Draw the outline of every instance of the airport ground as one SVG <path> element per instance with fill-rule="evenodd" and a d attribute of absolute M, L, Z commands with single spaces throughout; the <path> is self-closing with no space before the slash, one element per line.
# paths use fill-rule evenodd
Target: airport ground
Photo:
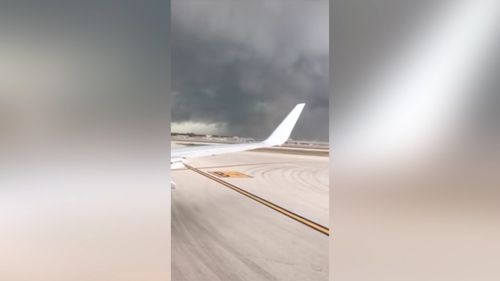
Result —
<path fill-rule="evenodd" d="M 230 188 L 234 186 L 316 223 L 328 227 L 329 188 L 328 181 L 328 156 L 324 153 L 319 156 L 316 152 L 303 155 L 296 151 L 267 150 L 235 153 L 193 159 L 188 161 L 191 169 L 172 170 L 172 178 L 176 183 L 176 188 L 172 192 L 172 281 L 219 280 L 285 280 L 289 281 L 328 280 L 328 236 L 261 203 Z M 172 147 L 180 146 L 173 142 Z"/>

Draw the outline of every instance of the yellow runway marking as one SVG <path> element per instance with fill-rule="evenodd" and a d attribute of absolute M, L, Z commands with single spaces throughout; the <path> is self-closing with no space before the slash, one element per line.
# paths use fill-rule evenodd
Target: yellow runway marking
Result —
<path fill-rule="evenodd" d="M 282 214 L 303 224 L 325 235 L 329 236 L 329 228 L 326 227 L 299 215 L 258 196 L 242 189 L 217 177 L 186 164 L 184 164 L 187 168 L 210 179 L 219 183 L 235 191 L 268 207 Z"/>
<path fill-rule="evenodd" d="M 226 178 L 252 178 L 252 176 L 236 171 L 211 171 L 208 173 L 215 175 L 219 177 Z"/>

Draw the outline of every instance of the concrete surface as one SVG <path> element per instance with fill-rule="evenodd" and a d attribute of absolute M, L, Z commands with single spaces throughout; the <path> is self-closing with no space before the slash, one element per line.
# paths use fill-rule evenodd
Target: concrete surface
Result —
<path fill-rule="evenodd" d="M 256 280 L 319 281 L 328 279 L 328 237 L 308 227 L 270 209 L 224 186 L 190 170 L 173 170 L 172 177 L 178 187 L 172 191 L 172 281 Z M 204 171 L 231 170 L 245 173 L 254 177 L 223 179 L 229 182 L 318 223 L 328 226 L 328 157 L 294 155 L 260 152 L 242 152 L 189 160 L 189 164 Z"/>

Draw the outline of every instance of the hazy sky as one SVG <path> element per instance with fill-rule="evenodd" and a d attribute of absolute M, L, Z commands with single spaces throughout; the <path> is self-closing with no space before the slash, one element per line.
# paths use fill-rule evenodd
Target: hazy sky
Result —
<path fill-rule="evenodd" d="M 172 80 L 173 97 L 172 113 L 172 131 L 192 131 L 218 133 L 262 138 L 268 134 L 296 103 L 306 102 L 307 106 L 292 136 L 299 139 L 327 140 L 328 136 L 329 66 L 328 1 L 228 1 L 224 0 L 210 1 L 174 0 L 172 4 Z"/>

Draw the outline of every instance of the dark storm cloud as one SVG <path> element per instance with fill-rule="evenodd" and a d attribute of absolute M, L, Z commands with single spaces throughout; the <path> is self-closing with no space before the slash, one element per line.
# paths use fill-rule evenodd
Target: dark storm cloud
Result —
<path fill-rule="evenodd" d="M 328 134 L 328 1 L 172 1 L 172 75 L 173 97 L 172 118 L 173 122 L 182 122 L 223 123 L 226 129 L 224 133 L 246 136 L 263 137 L 273 128 L 296 103 L 306 102 L 307 106 L 293 136 L 302 139 L 316 139 L 327 140 Z"/>

